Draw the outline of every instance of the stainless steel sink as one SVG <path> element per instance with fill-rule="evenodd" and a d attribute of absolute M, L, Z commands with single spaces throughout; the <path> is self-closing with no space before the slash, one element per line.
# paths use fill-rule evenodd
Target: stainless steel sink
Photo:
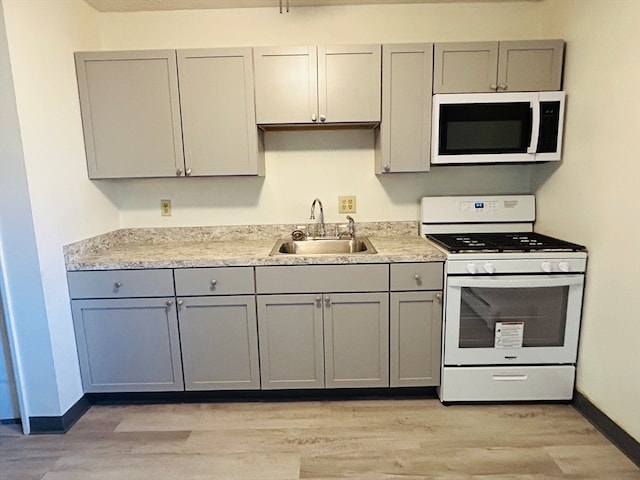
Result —
<path fill-rule="evenodd" d="M 298 241 L 289 239 L 282 239 L 277 241 L 269 255 L 331 255 L 358 254 L 373 254 L 378 253 L 367 237 L 357 237 L 352 239 L 322 239 L 302 240 Z"/>

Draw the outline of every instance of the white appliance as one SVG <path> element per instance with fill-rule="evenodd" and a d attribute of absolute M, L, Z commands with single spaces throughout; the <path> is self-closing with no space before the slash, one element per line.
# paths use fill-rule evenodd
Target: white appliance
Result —
<path fill-rule="evenodd" d="M 565 98 L 565 93 L 561 91 L 551 92 L 490 93 L 464 94 L 441 94 L 433 96 L 432 125 L 432 164 L 449 164 L 557 161 L 561 158 Z"/>
<path fill-rule="evenodd" d="M 573 394 L 587 254 L 583 246 L 533 232 L 535 216 L 535 198 L 530 195 L 502 196 L 428 197 L 422 199 L 421 233 L 446 253 L 442 371 L 439 395 L 442 402 L 495 401 L 572 400 Z"/>

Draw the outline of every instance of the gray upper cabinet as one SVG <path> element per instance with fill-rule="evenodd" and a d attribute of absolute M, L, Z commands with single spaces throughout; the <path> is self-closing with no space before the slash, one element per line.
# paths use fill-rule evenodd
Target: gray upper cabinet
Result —
<path fill-rule="evenodd" d="M 382 52 L 382 119 L 376 139 L 375 153 L 376 159 L 376 173 L 419 172 L 428 171 L 430 166 L 430 149 L 433 59 L 433 43 L 421 44 L 383 45 Z"/>
<path fill-rule="evenodd" d="M 254 100 L 252 53 L 250 48 L 178 50 L 177 54 L 186 175 L 195 176 L 230 175 L 249 175 L 264 174 L 264 159 L 261 134 L 256 127 Z"/>
<path fill-rule="evenodd" d="M 175 51 L 171 50 L 153 51 L 86 52 L 76 53 L 75 58 L 89 177 L 93 179 L 110 178 L 176 176 L 176 170 L 184 167 L 177 73 Z"/>
<path fill-rule="evenodd" d="M 381 45 L 359 45 L 355 46 L 330 46 L 274 47 L 254 48 L 254 58 L 257 123 L 262 125 L 277 124 L 376 123 L 380 121 L 380 85 Z"/>
<path fill-rule="evenodd" d="M 434 50 L 434 80 L 433 89 L 435 93 L 497 92 L 508 91 L 549 91 L 561 89 L 564 48 L 564 40 L 528 40 L 523 41 L 442 43 L 436 43 Z"/>

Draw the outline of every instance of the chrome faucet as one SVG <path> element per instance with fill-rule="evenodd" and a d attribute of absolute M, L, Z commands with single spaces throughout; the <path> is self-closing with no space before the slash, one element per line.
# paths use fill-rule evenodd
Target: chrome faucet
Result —
<path fill-rule="evenodd" d="M 353 218 L 349 215 L 347 215 L 346 218 L 348 222 L 348 231 L 350 238 L 354 239 L 355 235 L 355 222 Z"/>
<path fill-rule="evenodd" d="M 320 210 L 320 215 L 319 222 L 320 226 L 319 229 L 319 233 L 320 237 L 325 237 L 325 229 L 324 218 L 323 207 L 322 203 L 318 197 L 312 203 L 311 207 L 310 220 L 315 220 L 315 210 L 316 202 L 319 206 Z"/>

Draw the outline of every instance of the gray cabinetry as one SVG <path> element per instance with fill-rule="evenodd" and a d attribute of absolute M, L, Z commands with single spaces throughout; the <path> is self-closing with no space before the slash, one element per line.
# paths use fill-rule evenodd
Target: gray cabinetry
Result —
<path fill-rule="evenodd" d="M 252 52 L 250 48 L 229 48 L 225 49 L 204 49 L 148 51 L 77 52 L 75 57 L 89 177 L 93 179 L 112 178 L 234 175 L 264 175 L 264 163 L 262 134 L 256 129 L 253 81 Z"/>
<path fill-rule="evenodd" d="M 414 386 L 439 386 L 440 378 L 441 340 L 442 322 L 442 294 L 443 276 L 441 263 L 418 263 L 414 264 L 391 264 L 390 321 L 390 383 L 391 387 Z"/>
<path fill-rule="evenodd" d="M 447 93 L 561 90 L 562 72 L 564 49 L 564 40 L 529 40 L 525 41 L 437 43 L 434 50 L 434 93 Z"/>
<path fill-rule="evenodd" d="M 155 177 L 176 176 L 176 170 L 184 167 L 177 73 L 175 51 L 171 50 L 152 51 L 84 52 L 75 55 L 83 128 L 89 177 L 94 179 L 128 177 Z"/>
<path fill-rule="evenodd" d="M 172 270 L 152 270 L 148 271 L 79 272 L 68 272 L 74 325 L 83 385 L 86 392 L 130 392 L 183 390 L 183 382 L 176 308 L 173 294 L 165 297 L 168 286 L 172 291 Z M 152 297 L 151 293 L 145 289 L 144 285 L 156 285 L 158 298 L 117 298 L 133 295 Z"/>
<path fill-rule="evenodd" d="M 224 48 L 220 49 L 200 49 L 178 50 L 177 54 L 186 174 L 193 176 L 222 175 L 255 175 L 264 173 L 264 162 L 262 134 L 256 127 L 254 101 L 252 54 L 251 48 Z"/>
<path fill-rule="evenodd" d="M 213 268 L 175 269 L 175 280 L 185 385 L 186 390 L 260 389 L 256 309 L 254 293 L 253 269 L 249 267 L 221 267 Z"/>
<path fill-rule="evenodd" d="M 287 389 L 324 388 L 323 319 L 321 297 L 313 294 L 301 294 L 299 295 L 260 295 L 257 298 L 260 351 L 260 365 L 262 389 Z"/>
<path fill-rule="evenodd" d="M 433 43 L 420 44 L 382 45 L 382 119 L 376 139 L 376 173 L 417 172 L 429 170 L 430 164 L 431 111 L 432 99 Z"/>
<path fill-rule="evenodd" d="M 274 388 L 362 387 L 388 386 L 388 289 L 389 283 L 388 264 L 374 265 L 332 265 L 265 267 L 256 267 L 256 287 L 258 294 L 258 316 L 262 385 L 263 389 Z"/>
<path fill-rule="evenodd" d="M 387 293 L 373 293 L 339 294 L 324 294 L 324 323 L 325 379 L 327 388 L 360 387 L 384 387 L 389 385 L 389 297 Z"/>
<path fill-rule="evenodd" d="M 254 48 L 255 87 L 256 95 L 256 118 L 258 124 L 375 123 L 380 122 L 380 85 L 381 45 L 359 45 L 355 46 L 332 46 L 272 47 Z"/>

